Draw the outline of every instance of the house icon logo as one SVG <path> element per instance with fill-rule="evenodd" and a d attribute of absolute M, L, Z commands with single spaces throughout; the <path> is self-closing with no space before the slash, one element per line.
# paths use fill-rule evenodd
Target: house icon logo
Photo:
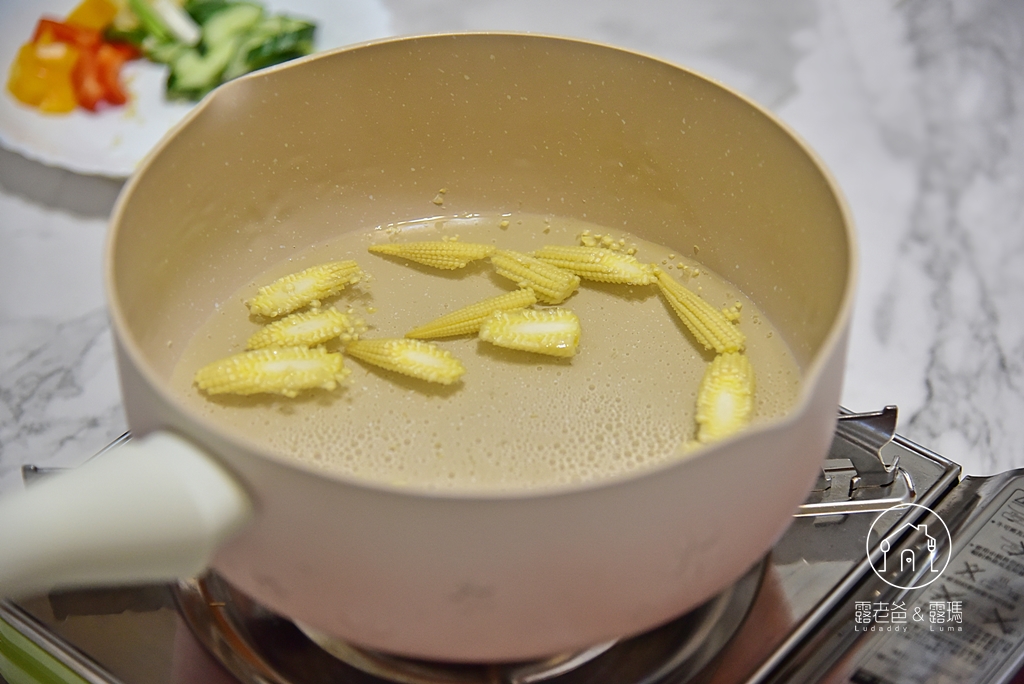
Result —
<path fill-rule="evenodd" d="M 873 570 L 878 577 L 893 587 L 904 589 L 914 589 L 926 586 L 939 577 L 945 569 L 951 557 L 952 541 L 948 527 L 939 515 L 927 507 L 917 504 L 906 503 L 895 506 L 881 513 L 873 522 L 866 539 L 866 553 Z M 902 521 L 908 513 L 918 513 L 911 522 Z M 893 514 L 899 515 L 900 520 L 892 525 Z"/>

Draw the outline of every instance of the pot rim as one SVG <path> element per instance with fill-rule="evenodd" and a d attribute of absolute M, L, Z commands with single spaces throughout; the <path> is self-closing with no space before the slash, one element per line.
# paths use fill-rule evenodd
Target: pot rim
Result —
<path fill-rule="evenodd" d="M 800 135 L 771 111 L 743 94 L 707 75 L 653 55 L 596 41 L 550 34 L 509 31 L 469 31 L 420 34 L 370 40 L 320 52 L 244 75 L 220 86 L 206 96 L 166 133 L 141 161 L 120 192 L 111 215 L 104 251 L 103 277 L 105 294 L 114 335 L 128 360 L 161 401 L 171 406 L 180 414 L 240 450 L 283 466 L 357 488 L 426 499 L 498 501 L 555 497 L 594 491 L 652 477 L 697 459 L 713 458 L 716 452 L 743 441 L 756 439 L 763 434 L 791 429 L 808 413 L 812 397 L 830 358 L 844 347 L 852 317 L 860 259 L 852 213 L 836 179 L 820 157 Z M 176 136 L 206 109 L 216 98 L 239 82 L 252 80 L 338 54 L 390 43 L 410 43 L 423 40 L 457 39 L 469 36 L 496 36 L 580 44 L 613 51 L 663 64 L 709 82 L 753 108 L 788 135 L 821 173 L 836 200 L 846 235 L 848 270 L 840 305 L 825 337 L 803 372 L 797 399 L 785 415 L 757 424 L 737 434 L 697 449 L 692 453 L 631 472 L 580 483 L 511 490 L 427 489 L 406 485 L 402 486 L 320 470 L 274 454 L 257 442 L 224 430 L 216 422 L 192 410 L 171 391 L 148 362 L 140 346 L 129 333 L 130 327 L 121 306 L 114 277 L 115 248 L 123 214 L 139 180 Z"/>

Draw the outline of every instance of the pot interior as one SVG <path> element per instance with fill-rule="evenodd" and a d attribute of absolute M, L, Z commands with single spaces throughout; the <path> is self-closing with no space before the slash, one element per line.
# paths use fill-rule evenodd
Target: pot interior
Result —
<path fill-rule="evenodd" d="M 835 188 L 808 150 L 764 111 L 707 79 L 649 57 L 580 41 L 511 34 L 464 34 L 392 40 L 342 50 L 243 78 L 222 87 L 165 140 L 130 182 L 116 214 L 110 251 L 111 306 L 123 341 L 155 386 L 166 382 L 190 337 L 227 297 L 288 254 L 335 239 L 339 233 L 432 216 L 513 213 L 562 216 L 626 231 L 694 258 L 741 289 L 783 335 L 800 367 L 807 370 L 822 353 L 848 307 L 853 254 L 847 217 Z M 444 188 L 443 207 L 432 202 Z"/>

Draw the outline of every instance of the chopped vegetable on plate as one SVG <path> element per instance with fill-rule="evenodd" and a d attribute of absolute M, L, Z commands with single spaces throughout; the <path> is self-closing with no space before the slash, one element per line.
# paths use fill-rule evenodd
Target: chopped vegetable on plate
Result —
<path fill-rule="evenodd" d="M 113 0 L 85 0 L 62 21 L 46 17 L 40 18 L 30 41 L 20 48 L 10 69 L 7 90 L 20 101 L 48 113 L 67 113 L 79 106 L 94 112 L 102 101 L 114 105 L 126 104 L 128 98 L 121 82 L 120 71 L 125 62 L 138 56 L 138 50 L 128 42 L 108 40 L 102 31 L 112 20 L 117 10 Z"/>
<path fill-rule="evenodd" d="M 140 57 L 170 67 L 164 95 L 171 100 L 197 100 L 221 83 L 256 70 L 313 52 L 314 22 L 267 12 L 258 3 L 233 0 L 84 0 L 62 20 L 44 16 L 39 20 L 31 40 L 20 47 L 8 73 L 7 90 L 19 101 L 50 114 L 68 113 L 79 107 L 95 112 L 103 105 L 124 105 L 131 99 L 122 82 L 121 69 L 127 61 Z"/>

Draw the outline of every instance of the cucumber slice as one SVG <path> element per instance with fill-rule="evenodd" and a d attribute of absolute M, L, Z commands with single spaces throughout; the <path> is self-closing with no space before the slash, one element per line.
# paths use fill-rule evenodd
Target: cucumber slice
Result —
<path fill-rule="evenodd" d="M 202 28 L 202 40 L 195 48 L 189 48 L 179 43 L 175 46 L 150 36 L 145 50 L 152 60 L 170 64 L 171 68 L 167 83 L 167 97 L 174 99 L 198 99 L 221 83 L 258 69 L 309 54 L 313 51 L 314 23 L 282 15 L 266 15 L 262 6 L 248 0 L 187 0 L 184 9 Z M 130 0 L 137 3 L 146 0 Z"/>
<path fill-rule="evenodd" d="M 151 35 L 145 37 L 140 46 L 149 60 L 163 64 L 172 64 L 185 52 L 189 50 L 189 47 L 177 42 L 161 40 Z"/>
<path fill-rule="evenodd" d="M 237 52 L 223 74 L 224 81 L 243 75 L 243 74 L 309 54 L 313 51 L 313 39 L 316 26 L 309 22 L 278 15 L 264 18 L 246 34 Z"/>
<path fill-rule="evenodd" d="M 234 55 L 240 42 L 240 37 L 236 36 L 225 40 L 210 48 L 204 56 L 194 49 L 185 50 L 172 64 L 167 84 L 167 93 L 170 98 L 197 100 L 221 83 L 222 73 Z"/>
<path fill-rule="evenodd" d="M 210 52 L 220 44 L 233 38 L 247 31 L 259 22 L 263 15 L 263 10 L 261 6 L 249 3 L 233 3 L 212 15 L 202 24 L 203 42 Z"/>
<path fill-rule="evenodd" d="M 189 0 L 182 6 L 192 17 L 198 24 L 203 25 L 214 14 L 224 9 L 233 3 L 229 0 Z"/>

